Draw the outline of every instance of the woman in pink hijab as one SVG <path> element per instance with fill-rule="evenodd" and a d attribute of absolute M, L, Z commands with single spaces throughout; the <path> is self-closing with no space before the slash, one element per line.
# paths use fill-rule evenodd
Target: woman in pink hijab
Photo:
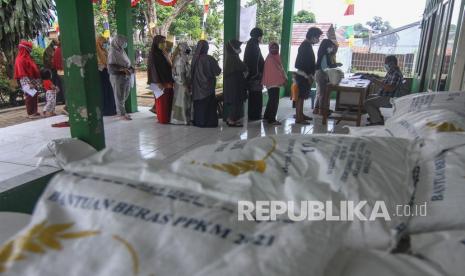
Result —
<path fill-rule="evenodd" d="M 287 81 L 287 77 L 281 62 L 281 59 L 279 53 L 279 44 L 275 42 L 271 42 L 269 46 L 269 53 L 265 61 L 262 83 L 268 90 L 268 101 L 265 112 L 263 118 L 270 124 L 275 125 L 279 125 L 281 124 L 276 118 L 279 102 L 279 97 L 280 87 L 284 86 Z"/>

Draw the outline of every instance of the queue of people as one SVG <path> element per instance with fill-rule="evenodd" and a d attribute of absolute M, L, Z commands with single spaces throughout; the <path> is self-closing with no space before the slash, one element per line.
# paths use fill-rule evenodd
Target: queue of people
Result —
<path fill-rule="evenodd" d="M 208 54 L 209 46 L 208 41 L 200 40 L 193 50 L 186 42 L 179 43 L 172 54 L 168 48 L 166 36 L 158 35 L 154 37 L 148 59 L 147 77 L 149 86 L 154 96 L 154 104 L 150 111 L 156 113 L 159 124 L 168 124 L 193 125 L 199 127 L 218 127 L 216 87 L 217 78 L 222 72 L 217 60 Z M 263 36 L 263 30 L 255 27 L 250 33 L 250 38 L 245 48 L 244 59 L 240 59 L 241 47 L 242 43 L 234 38 L 225 44 L 224 84 L 223 96 L 226 115 L 224 119 L 229 127 L 243 127 L 245 101 L 248 101 L 248 121 L 262 120 L 271 125 L 281 125 L 276 117 L 279 103 L 279 90 L 289 82 L 281 61 L 279 44 L 275 42 L 269 43 L 269 55 L 264 60 L 259 46 Z M 297 92 L 294 98 L 296 110 L 295 120 L 296 124 L 308 125 L 313 118 L 304 114 L 304 101 L 309 98 L 313 82 L 317 82 L 317 99 L 313 114 L 327 116 L 332 112 L 329 107 L 329 92 L 326 88 L 329 81 L 327 70 L 343 66 L 335 60 L 338 44 L 328 39 L 319 40 L 322 32 L 319 28 L 313 27 L 307 31 L 306 38 L 299 47 L 295 65 L 297 70 L 293 77 Z M 65 96 L 60 74 L 63 70 L 63 62 L 59 40 L 52 40 L 43 56 L 44 68 L 41 72 L 31 57 L 32 46 L 30 42 L 22 41 L 19 45 L 18 55 L 15 62 L 15 76 L 24 92 L 28 116 L 33 119 L 39 117 L 37 97 L 40 91 L 46 90 L 46 104 L 42 115 L 49 116 L 55 115 L 55 106 L 60 94 Z M 115 35 L 110 41 L 102 36 L 97 37 L 96 44 L 98 67 L 101 82 L 103 115 L 108 116 L 118 115 L 122 120 L 132 120 L 125 107 L 129 95 L 135 72 L 133 63 L 126 53 L 127 38 L 121 35 Z M 387 56 L 385 63 L 387 74 L 384 80 L 372 79 L 373 84 L 382 86 L 379 94 L 367 100 L 365 105 L 371 125 L 383 124 L 383 119 L 378 108 L 390 106 L 390 101 L 404 80 L 394 56 Z M 263 101 L 262 92 L 265 86 L 268 93 L 268 101 L 262 118 Z M 313 49 L 313 45 L 320 43 L 316 59 Z"/>

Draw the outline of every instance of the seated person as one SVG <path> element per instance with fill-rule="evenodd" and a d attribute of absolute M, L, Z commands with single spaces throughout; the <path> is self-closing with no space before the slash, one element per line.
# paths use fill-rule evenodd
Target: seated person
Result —
<path fill-rule="evenodd" d="M 370 125 L 384 125 L 384 119 L 381 113 L 379 108 L 384 107 L 386 108 L 391 107 L 390 99 L 396 95 L 401 86 L 403 82 L 403 75 L 398 66 L 398 62 L 396 57 L 392 55 L 385 57 L 385 62 L 384 66 L 387 73 L 383 80 L 376 79 L 370 76 L 365 76 L 372 81 L 372 83 L 381 87 L 380 92 L 379 90 L 378 95 L 370 96 L 365 103 L 365 108 L 369 116 Z"/>

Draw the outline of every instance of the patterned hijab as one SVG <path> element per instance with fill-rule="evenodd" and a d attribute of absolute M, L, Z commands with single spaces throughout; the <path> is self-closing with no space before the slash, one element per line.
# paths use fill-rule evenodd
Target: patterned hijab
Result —
<path fill-rule="evenodd" d="M 124 36 L 120 35 L 116 35 L 111 41 L 109 54 L 108 59 L 108 64 L 117 65 L 127 68 L 131 67 L 131 62 L 127 54 L 124 49 L 125 44 L 127 44 L 127 38 Z"/>

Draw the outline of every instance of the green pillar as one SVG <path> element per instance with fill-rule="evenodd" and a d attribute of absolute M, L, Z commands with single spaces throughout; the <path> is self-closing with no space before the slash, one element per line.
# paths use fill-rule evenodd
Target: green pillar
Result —
<path fill-rule="evenodd" d="M 128 40 L 128 46 L 126 50 L 129 57 L 133 65 L 135 62 L 135 56 L 133 39 L 133 35 L 132 16 L 130 0 L 116 0 L 115 11 L 116 16 L 117 32 L 118 34 L 126 36 Z M 126 109 L 129 113 L 138 112 L 137 100 L 137 96 L 136 85 L 132 89 L 129 97 L 126 103 Z"/>
<path fill-rule="evenodd" d="M 290 89 L 292 82 L 292 76 L 289 72 L 290 56 L 291 44 L 292 34 L 293 18 L 294 4 L 294 0 L 284 0 L 283 15 L 282 25 L 281 46 L 281 55 L 283 66 L 286 72 L 288 72 L 288 83 L 286 87 L 281 89 L 281 96 L 290 95 Z"/>
<path fill-rule="evenodd" d="M 64 82 L 66 89 L 66 97 L 72 136 L 81 139 L 99 150 L 105 148 L 105 143 L 104 130 L 101 107 L 101 101 L 102 93 L 100 87 L 100 80 L 97 67 L 96 49 L 93 8 L 91 1 L 83 1 L 55 0 L 57 8 L 59 23 L 61 31 L 62 52 L 64 61 L 65 73 Z"/>
<path fill-rule="evenodd" d="M 239 39 L 240 33 L 240 0 L 228 0 L 224 2 L 224 45 L 231 39 Z M 229 110 L 227 106 L 224 106 L 223 113 L 223 120 L 226 120 L 229 114 Z M 226 50 L 224 46 L 223 55 L 223 64 L 225 59 Z"/>
<path fill-rule="evenodd" d="M 224 2 L 224 42 L 226 43 L 232 39 L 239 39 L 240 23 L 240 0 L 229 0 Z"/>

